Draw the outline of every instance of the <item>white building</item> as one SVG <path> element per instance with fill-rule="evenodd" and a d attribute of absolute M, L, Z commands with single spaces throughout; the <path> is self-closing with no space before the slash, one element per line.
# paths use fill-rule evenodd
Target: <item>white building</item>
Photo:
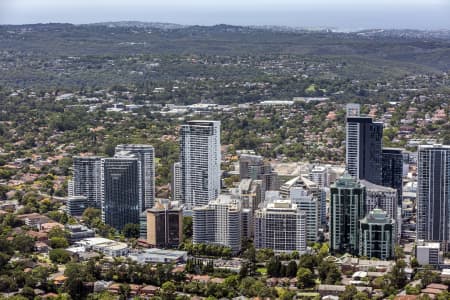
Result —
<path fill-rule="evenodd" d="M 306 213 L 300 210 L 300 208 L 290 200 L 275 200 L 270 202 L 266 202 L 264 207 L 258 209 L 255 213 L 255 248 L 260 249 L 267 248 L 272 249 L 276 252 L 288 252 L 297 251 L 301 253 L 306 252 Z"/>
<path fill-rule="evenodd" d="M 328 168 L 324 166 L 314 166 L 309 175 L 309 179 L 316 183 L 319 187 L 320 188 L 329 187 L 328 172 Z"/>
<path fill-rule="evenodd" d="M 437 266 L 443 261 L 442 254 L 440 250 L 440 243 L 434 242 L 435 243 L 429 242 L 425 242 L 422 240 L 418 240 L 416 248 L 416 257 L 419 264 L 423 266 L 428 265 Z"/>
<path fill-rule="evenodd" d="M 186 124 L 181 126 L 180 135 L 181 139 L 180 143 L 180 156 L 182 179 L 182 187 L 183 201 L 189 210 L 197 206 L 207 205 L 209 201 L 216 199 L 220 191 L 220 166 L 221 162 L 220 135 L 220 121 L 198 121 L 190 121 Z"/>
<path fill-rule="evenodd" d="M 196 244 L 202 243 L 223 245 L 231 248 L 234 253 L 238 252 L 241 248 L 242 231 L 242 209 L 239 200 L 227 194 L 220 194 L 218 198 L 203 206 L 195 207 L 193 210 L 193 243 Z"/>
<path fill-rule="evenodd" d="M 181 163 L 177 162 L 173 164 L 172 169 L 172 178 L 171 187 L 172 199 L 173 201 L 177 201 L 178 203 L 182 203 L 183 198 L 182 193 L 182 182 Z"/>
<path fill-rule="evenodd" d="M 79 249 L 84 248 L 84 251 L 97 251 L 111 257 L 124 256 L 128 254 L 129 250 L 126 243 L 119 242 L 112 240 L 104 238 L 98 237 L 91 238 L 87 238 L 79 241 L 75 243 L 75 247 Z"/>
<path fill-rule="evenodd" d="M 311 195 L 309 195 L 307 191 L 302 188 L 296 187 L 291 189 L 290 198 L 293 203 L 297 204 L 297 205 L 301 211 L 305 212 L 306 216 L 306 238 L 307 242 L 316 242 L 319 236 L 318 233 L 320 218 L 319 203 L 318 199 Z"/>

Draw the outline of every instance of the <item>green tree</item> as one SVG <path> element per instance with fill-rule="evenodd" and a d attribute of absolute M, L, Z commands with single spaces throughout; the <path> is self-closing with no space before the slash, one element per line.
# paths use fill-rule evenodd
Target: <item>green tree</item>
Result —
<path fill-rule="evenodd" d="M 49 253 L 49 257 L 52 262 L 59 264 L 64 264 L 70 261 L 71 260 L 71 256 L 69 252 L 63 249 L 51 249 Z"/>
<path fill-rule="evenodd" d="M 394 266 L 389 274 L 389 278 L 391 282 L 392 285 L 397 289 L 401 289 L 405 286 L 407 282 L 407 278 L 405 270 L 406 264 L 403 260 L 398 260 Z"/>
<path fill-rule="evenodd" d="M 299 267 L 296 275 L 297 279 L 297 286 L 301 289 L 312 287 L 315 285 L 314 275 L 310 269 L 302 267 Z"/>
<path fill-rule="evenodd" d="M 296 276 L 297 272 L 297 263 L 295 261 L 291 260 L 288 264 L 286 270 L 286 276 L 291 278 Z"/>
<path fill-rule="evenodd" d="M 176 287 L 174 283 L 170 281 L 168 281 L 164 283 L 163 282 L 160 293 L 162 299 L 165 300 L 171 300 L 175 299 L 175 297 Z"/>
<path fill-rule="evenodd" d="M 123 229 L 124 236 L 128 238 L 138 238 L 140 233 L 140 228 L 139 224 L 128 223 L 127 225 L 126 223 Z"/>
<path fill-rule="evenodd" d="M 183 240 L 190 239 L 192 238 L 193 230 L 193 221 L 191 216 L 184 216 L 183 219 Z"/>
<path fill-rule="evenodd" d="M 50 239 L 50 246 L 55 249 L 56 248 L 66 248 L 70 245 L 69 244 L 66 238 L 62 237 L 54 237 Z"/>

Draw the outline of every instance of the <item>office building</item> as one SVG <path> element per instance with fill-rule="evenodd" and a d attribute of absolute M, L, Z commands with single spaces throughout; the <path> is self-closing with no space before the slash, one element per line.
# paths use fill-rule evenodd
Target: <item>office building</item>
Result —
<path fill-rule="evenodd" d="M 77 241 L 87 238 L 91 238 L 95 236 L 95 231 L 85 226 L 79 225 L 66 225 L 65 228 L 69 235 L 69 239 L 70 243 L 74 243 Z"/>
<path fill-rule="evenodd" d="M 353 104 L 347 106 L 346 141 L 346 164 L 348 173 L 357 179 L 363 179 L 381 185 L 382 183 L 382 144 L 383 124 L 378 122 L 373 122 L 372 117 L 362 116 L 359 113 L 358 105 Z"/>
<path fill-rule="evenodd" d="M 365 180 L 360 180 L 360 182 L 366 189 L 366 209 L 365 214 L 367 214 L 371 211 L 377 208 L 381 209 L 386 212 L 389 218 L 396 219 L 397 217 L 398 206 L 397 205 L 397 193 L 396 189 L 384 186 L 374 184 Z"/>
<path fill-rule="evenodd" d="M 255 231 L 255 236 L 254 243 L 256 249 L 262 249 L 266 248 L 274 250 L 276 252 L 288 252 L 297 251 L 303 254 L 306 250 L 306 213 L 300 210 L 299 206 L 290 200 L 276 200 L 265 202 L 265 206 L 257 210 L 254 215 Z"/>
<path fill-rule="evenodd" d="M 416 247 L 416 256 L 418 263 L 422 266 L 426 266 L 428 265 L 438 267 L 443 261 L 443 254 L 441 250 L 441 246 L 439 242 L 426 242 L 422 240 L 418 240 Z"/>
<path fill-rule="evenodd" d="M 182 240 L 183 219 L 182 210 L 180 207 L 174 206 L 166 199 L 160 199 L 155 202 L 155 206 L 151 209 L 147 209 L 146 213 L 147 217 L 147 241 L 151 246 L 159 248 L 165 248 L 178 247 Z"/>
<path fill-rule="evenodd" d="M 328 168 L 324 166 L 314 166 L 311 170 L 309 175 L 309 179 L 317 184 L 319 188 L 329 187 L 328 174 Z"/>
<path fill-rule="evenodd" d="M 262 201 L 262 180 L 245 179 L 241 179 L 239 186 L 239 194 L 241 202 L 242 207 L 251 209 L 252 212 L 256 210 Z"/>
<path fill-rule="evenodd" d="M 115 151 L 115 157 L 133 157 L 137 158 L 140 162 L 141 174 L 142 202 L 141 207 L 142 211 L 148 208 L 152 208 L 154 203 L 155 193 L 155 152 L 153 146 L 149 145 L 133 144 L 122 144 L 116 146 Z"/>
<path fill-rule="evenodd" d="M 378 258 L 383 260 L 387 260 L 394 257 L 395 239 L 396 241 L 395 228 L 395 222 L 393 218 L 389 217 L 387 213 L 380 209 L 374 209 L 368 213 L 368 215 L 359 222 L 360 229 L 359 242 L 359 255 L 368 257 L 369 258 Z"/>
<path fill-rule="evenodd" d="M 101 187 L 101 157 L 91 156 L 85 157 L 79 156 L 73 157 L 73 177 L 71 185 L 70 183 L 69 194 L 71 196 L 85 196 L 87 199 L 89 207 L 101 208 L 101 198 L 102 194 Z"/>
<path fill-rule="evenodd" d="M 231 248 L 234 254 L 241 250 L 242 231 L 242 210 L 239 199 L 227 194 L 220 194 L 218 198 L 203 206 L 193 208 L 193 244 L 199 244 L 203 243 L 210 244 L 216 244 L 226 246 Z"/>
<path fill-rule="evenodd" d="M 177 202 L 181 204 L 183 202 L 182 189 L 182 182 L 181 163 L 179 162 L 175 162 L 172 166 L 171 190 L 172 200 Z"/>
<path fill-rule="evenodd" d="M 278 175 L 273 169 L 270 164 L 264 161 L 262 156 L 251 154 L 247 154 L 245 153 L 240 155 L 239 160 L 240 179 L 242 180 L 246 179 L 261 180 L 262 184 L 261 186 L 263 199 L 265 191 L 275 190 L 279 190 L 279 180 Z"/>
<path fill-rule="evenodd" d="M 314 242 L 318 241 L 319 235 L 320 214 L 319 207 L 319 203 L 318 199 L 311 195 L 305 190 L 303 188 L 295 187 L 291 189 L 290 196 L 291 201 L 302 211 L 306 213 L 306 238 L 307 242 Z"/>
<path fill-rule="evenodd" d="M 118 230 L 122 230 L 127 223 L 140 224 L 140 215 L 142 211 L 142 186 L 140 160 L 137 158 L 125 157 L 123 158 L 106 158 L 102 159 L 101 167 L 102 189 L 102 218 L 103 222 Z"/>
<path fill-rule="evenodd" d="M 183 201 L 189 209 L 199 206 L 207 205 L 209 201 L 214 200 L 218 197 L 221 188 L 220 175 L 221 154 L 220 135 L 220 121 L 190 121 L 186 124 L 181 126 L 180 133 L 181 140 L 180 143 L 180 157 L 182 180 L 182 189 Z"/>
<path fill-rule="evenodd" d="M 86 196 L 71 196 L 67 198 L 66 209 L 67 214 L 72 217 L 78 217 L 82 216 L 83 213 L 86 208 L 89 207 L 89 202 Z"/>
<path fill-rule="evenodd" d="M 311 195 L 318 200 L 319 205 L 320 217 L 320 224 L 324 226 L 327 222 L 326 215 L 326 198 L 327 194 L 326 192 L 326 188 L 320 188 L 318 184 L 305 176 L 298 176 L 286 182 L 280 186 L 280 193 L 283 198 L 290 198 L 291 189 L 295 187 L 299 187 L 307 191 Z"/>
<path fill-rule="evenodd" d="M 366 210 L 366 201 L 365 197 L 366 193 L 365 187 L 354 178 L 346 173 L 333 184 L 330 189 L 331 195 L 330 202 L 330 250 L 334 253 L 349 253 L 354 255 L 358 255 L 359 241 L 359 220 L 364 218 Z"/>
<path fill-rule="evenodd" d="M 418 149 L 418 173 L 417 210 L 417 239 L 442 243 L 446 250 L 449 240 L 449 226 L 450 178 L 450 146 L 436 145 L 421 145 Z"/>
<path fill-rule="evenodd" d="M 384 186 L 393 188 L 397 190 L 397 206 L 401 207 L 402 203 L 403 177 L 403 173 L 404 157 L 401 149 L 393 148 L 382 148 L 382 185 Z"/>

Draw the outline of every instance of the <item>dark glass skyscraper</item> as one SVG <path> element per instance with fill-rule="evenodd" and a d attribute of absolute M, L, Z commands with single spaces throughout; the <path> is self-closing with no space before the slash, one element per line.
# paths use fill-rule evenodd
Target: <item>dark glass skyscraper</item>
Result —
<path fill-rule="evenodd" d="M 104 158 L 102 162 L 102 221 L 118 230 L 122 230 L 127 223 L 140 224 L 140 218 L 142 197 L 140 160 L 137 158 Z"/>
<path fill-rule="evenodd" d="M 449 226 L 450 178 L 450 146 L 436 145 L 420 145 L 418 151 L 418 183 L 417 216 L 417 238 L 429 241 L 442 242 L 447 248 L 450 238 Z"/>
<path fill-rule="evenodd" d="M 356 255 L 359 253 L 359 221 L 365 216 L 366 208 L 366 188 L 354 178 L 346 173 L 333 184 L 330 188 L 331 195 L 330 212 L 330 248 L 333 253 L 350 253 Z"/>
<path fill-rule="evenodd" d="M 397 196 L 398 198 L 397 205 L 400 206 L 402 205 L 402 199 L 403 177 L 403 156 L 402 149 L 394 148 L 382 148 L 382 185 L 384 186 L 393 188 L 397 190 Z"/>
<path fill-rule="evenodd" d="M 347 107 L 346 145 L 346 163 L 349 174 L 355 178 L 360 179 L 364 179 L 378 185 L 382 185 L 382 146 L 383 124 L 378 122 L 373 122 L 372 117 L 362 116 L 359 115 L 359 105 L 352 104 Z"/>

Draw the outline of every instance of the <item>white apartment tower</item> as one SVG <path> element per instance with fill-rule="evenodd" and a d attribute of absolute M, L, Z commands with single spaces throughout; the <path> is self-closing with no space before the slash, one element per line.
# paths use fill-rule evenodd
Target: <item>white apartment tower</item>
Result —
<path fill-rule="evenodd" d="M 198 244 L 202 243 L 223 245 L 231 248 L 234 254 L 241 250 L 242 228 L 242 211 L 240 201 L 227 194 L 220 194 L 218 198 L 203 206 L 198 206 L 193 209 L 193 243 Z"/>
<path fill-rule="evenodd" d="M 221 161 L 220 136 L 220 121 L 213 121 L 197 120 L 187 122 L 187 124 L 181 126 L 180 133 L 180 157 L 182 180 L 182 195 L 184 204 L 190 209 L 199 206 L 207 205 L 211 201 L 218 197 L 220 190 L 220 165 Z"/>
<path fill-rule="evenodd" d="M 306 213 L 300 210 L 299 206 L 290 200 L 275 200 L 270 202 L 266 202 L 264 207 L 257 210 L 254 217 L 255 227 L 255 248 L 260 249 L 267 248 L 272 249 L 276 252 L 288 252 L 297 251 L 303 254 L 306 250 Z"/>
<path fill-rule="evenodd" d="M 93 207 L 100 208 L 101 206 L 102 193 L 101 186 L 101 157 L 91 156 L 77 156 L 73 158 L 73 177 L 72 181 L 69 185 L 69 196 L 85 196 L 89 207 Z"/>
<path fill-rule="evenodd" d="M 310 195 L 307 191 L 300 187 L 293 187 L 290 192 L 290 198 L 294 204 L 298 206 L 301 211 L 305 212 L 306 216 L 306 238 L 307 242 L 316 242 L 319 236 L 318 232 L 320 221 L 320 217 L 319 202 L 317 198 L 312 195 Z"/>
<path fill-rule="evenodd" d="M 171 189 L 172 199 L 173 201 L 177 201 L 178 203 L 182 203 L 182 198 L 183 200 L 182 193 L 182 182 L 181 163 L 177 162 L 172 165 L 172 174 Z"/>

